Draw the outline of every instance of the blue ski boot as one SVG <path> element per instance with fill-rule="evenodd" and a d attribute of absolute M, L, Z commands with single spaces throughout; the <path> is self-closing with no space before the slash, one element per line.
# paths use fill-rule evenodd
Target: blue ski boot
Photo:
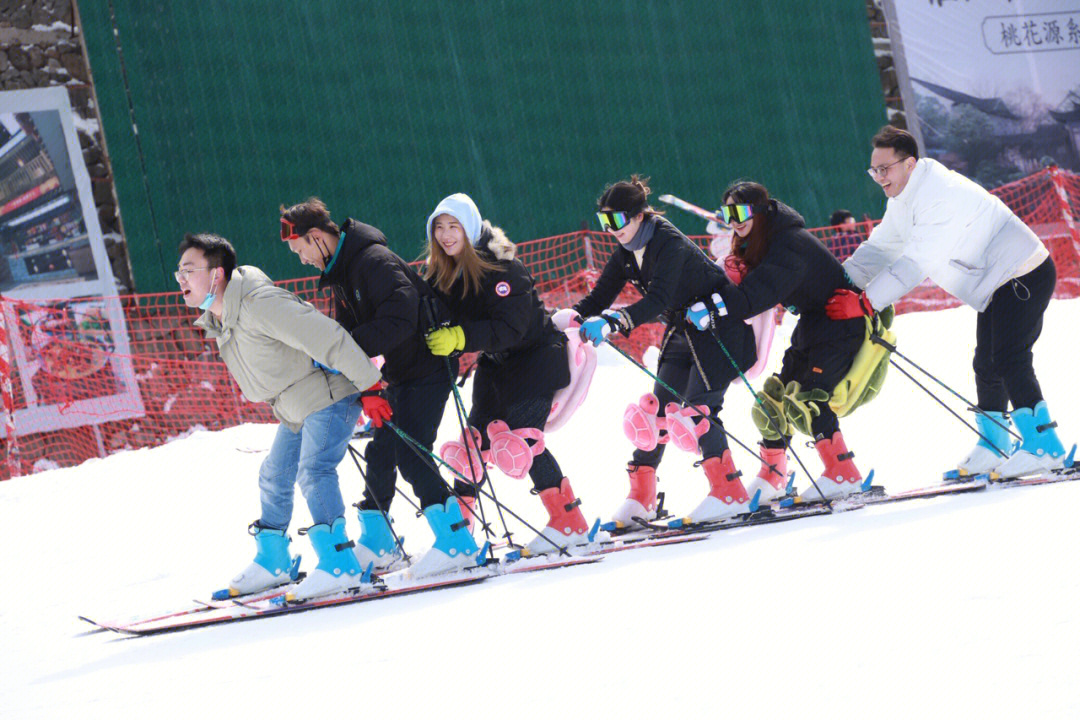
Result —
<path fill-rule="evenodd" d="M 422 510 L 435 536 L 434 545 L 407 571 L 411 577 L 417 578 L 457 571 L 476 564 L 479 549 L 468 529 L 468 523 L 463 518 L 461 509 L 455 497 L 451 497 L 442 505 L 432 505 Z"/>
<path fill-rule="evenodd" d="M 1015 409 L 1012 414 L 1013 419 L 1022 436 L 1021 446 L 1007 461 L 998 466 L 997 471 L 1004 478 L 1018 477 L 1024 475 L 1044 472 L 1062 467 L 1065 455 L 1065 449 L 1055 430 L 1057 423 L 1051 420 L 1045 401 L 1040 401 L 1033 409 L 1027 408 Z"/>
<path fill-rule="evenodd" d="M 355 554 L 361 568 L 367 568 L 370 564 L 375 572 L 385 570 L 396 562 L 401 559 L 402 555 L 390 526 L 391 519 L 381 511 L 360 509 L 358 514 L 361 527 L 361 534 L 354 549 Z"/>
<path fill-rule="evenodd" d="M 224 599 L 258 592 L 295 581 L 298 575 L 300 556 L 292 557 L 289 553 L 289 540 L 284 531 L 263 527 L 256 521 L 249 526 L 248 530 L 255 538 L 257 545 L 257 553 L 253 562 L 242 572 L 231 580 L 228 589 L 214 593 L 215 599 Z"/>
<path fill-rule="evenodd" d="M 977 413 L 976 418 L 977 429 L 982 436 L 972 451 L 958 466 L 962 474 L 977 475 L 995 470 L 1010 457 L 1013 445 L 1010 433 L 1011 423 L 1004 413 L 999 411 L 986 411 Z"/>
<path fill-rule="evenodd" d="M 352 549 L 354 544 L 346 537 L 345 518 L 339 517 L 329 526 L 322 524 L 314 525 L 306 530 L 320 561 L 315 570 L 310 573 L 285 596 L 288 601 L 301 601 L 360 587 L 362 579 L 362 570 Z"/>

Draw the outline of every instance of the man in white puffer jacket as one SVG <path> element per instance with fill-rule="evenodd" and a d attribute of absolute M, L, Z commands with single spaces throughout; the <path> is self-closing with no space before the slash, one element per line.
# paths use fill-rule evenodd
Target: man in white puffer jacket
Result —
<path fill-rule="evenodd" d="M 968 473 L 995 471 L 1008 478 L 1062 466 L 1064 454 L 1032 366 L 1032 347 L 1042 331 L 1043 317 L 1056 284 L 1056 269 L 1044 244 L 1001 200 L 967 178 L 928 158 L 920 159 L 913 135 L 888 125 L 873 138 L 870 174 L 889 198 L 883 219 L 863 244 L 842 265 L 862 294 L 839 290 L 829 302 L 827 312 L 835 319 L 871 313 L 895 302 L 927 278 L 978 311 L 974 365 L 978 401 L 977 420 L 981 440 L 959 466 Z M 1010 400 L 1013 406 L 1012 417 L 1022 438 L 1019 448 L 1013 448 L 1006 411 Z"/>

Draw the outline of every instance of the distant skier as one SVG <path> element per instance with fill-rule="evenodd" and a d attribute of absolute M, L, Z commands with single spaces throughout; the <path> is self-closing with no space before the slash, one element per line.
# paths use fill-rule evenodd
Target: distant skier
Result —
<path fill-rule="evenodd" d="M 480 351 L 473 383 L 472 405 L 467 424 L 478 431 L 484 451 L 492 451 L 492 459 L 503 469 L 522 476 L 527 472 L 550 517 L 547 526 L 525 547 L 530 554 L 547 554 L 561 547 L 587 544 L 589 528 L 573 490 L 551 452 L 540 444 L 556 391 L 567 386 L 571 379 L 565 334 L 555 328 L 535 290 L 533 280 L 523 263 L 515 258 L 516 248 L 501 229 L 484 220 L 470 196 L 459 192 L 442 199 L 427 220 L 428 257 L 425 277 L 450 311 L 446 326 L 431 332 L 426 341 L 435 355 Z M 511 457 L 500 457 L 499 447 L 525 452 L 522 465 L 507 467 Z M 477 495 L 475 486 L 460 482 L 456 488 L 464 497 Z M 489 427 L 496 420 L 505 422 L 505 427 Z M 526 437 L 538 442 L 526 447 Z"/>
<path fill-rule="evenodd" d="M 920 159 L 917 143 L 911 133 L 886 125 L 872 140 L 870 174 L 889 198 L 882 221 L 843 266 L 861 292 L 841 291 L 830 303 L 831 317 L 857 317 L 892 304 L 927 278 L 978 311 L 974 360 L 978 413 L 975 418 L 982 438 L 958 467 L 973 474 L 995 470 L 1007 478 L 1062 466 L 1064 451 L 1034 372 L 1032 349 L 1042 330 L 1043 317 L 1056 284 L 1056 267 L 1040 239 L 999 199 L 965 177 L 928 158 Z M 1018 450 L 1013 452 L 1006 412 L 1010 400 L 1013 406 L 1012 417 L 1023 439 Z"/>
<path fill-rule="evenodd" d="M 333 289 L 335 316 L 369 357 L 383 356 L 382 374 L 388 386 L 384 394 L 393 409 L 395 425 L 430 451 L 433 446 L 451 388 L 444 361 L 431 355 L 423 339 L 430 323 L 421 302 L 434 296 L 430 288 L 409 264 L 388 248 L 385 236 L 375 227 L 350 218 L 338 226 L 321 199 L 314 198 L 281 210 L 281 238 L 303 263 L 320 269 L 319 288 Z M 444 506 L 452 494 L 437 470 L 385 424 L 376 428 L 365 450 L 366 469 L 364 498 L 359 507 L 361 534 L 354 549 L 362 568 L 373 562 L 375 569 L 385 569 L 402 557 L 387 520 L 398 470 L 414 491 L 422 510 L 432 506 Z"/>
<path fill-rule="evenodd" d="M 340 325 L 288 291 L 274 286 L 263 272 L 252 266 L 236 267 L 236 252 L 228 241 L 215 234 L 186 234 L 178 249 L 181 255 L 176 275 L 186 306 L 205 311 L 194 323 L 217 342 L 221 358 L 247 399 L 269 403 L 280 424 L 270 450 L 259 471 L 262 514 L 249 528 L 258 546 L 255 560 L 229 584 L 229 595 L 246 594 L 288 583 L 295 578 L 296 568 L 285 533 L 292 518 L 294 485 L 299 483 L 315 524 L 306 530 L 320 562 L 289 594 L 290 599 L 302 600 L 360 586 L 362 571 L 346 535 L 343 503 L 336 468 L 341 461 L 362 407 L 377 425 L 392 416 L 390 407 L 380 393 L 380 372 Z"/>
<path fill-rule="evenodd" d="M 703 405 L 718 422 L 726 388 L 739 373 L 754 364 L 756 353 L 752 327 L 725 316 L 724 302 L 715 293 L 732 284 L 722 269 L 648 203 L 648 181 L 635 175 L 607 187 L 596 204 L 602 229 L 613 234 L 619 243 L 607 261 L 593 290 L 573 307 L 557 314 L 577 314 L 585 319 L 581 328 L 582 337 L 597 345 L 612 331 L 626 333 L 662 315 L 666 323 L 657 373 L 659 378 L 696 407 Z M 688 516 L 694 521 L 707 521 L 749 512 L 749 499 L 732 459 L 722 427 L 696 419 L 692 422 L 705 432 L 685 447 L 702 452 L 702 466 L 710 487 L 707 496 Z M 654 437 L 638 445 L 628 466 L 630 494 L 611 519 L 618 525 L 629 526 L 635 516 L 647 520 L 657 517 L 656 471 L 666 447 Z M 646 406 L 640 412 L 670 422 L 666 407 L 678 399 L 658 382 Z M 628 282 L 644 296 L 638 301 L 616 311 L 608 309 Z M 718 336 L 732 357 L 727 358 L 709 329 L 715 321 Z M 642 417 L 632 406 L 628 411 Z"/>
<path fill-rule="evenodd" d="M 721 213 L 734 230 L 730 259 L 744 276 L 738 285 L 731 284 L 719 290 L 730 317 L 742 320 L 780 303 L 799 317 L 779 374 L 767 379 L 760 395 L 766 412 L 756 417 L 763 434 L 763 464 L 751 489 L 762 489 L 762 501 L 780 497 L 786 489 L 787 459 L 785 449 L 795 428 L 811 435 L 825 468 L 815 483 L 828 499 L 858 492 L 862 478 L 839 428 L 839 420 L 827 401 L 837 384 L 844 378 L 865 338 L 865 322 L 860 318 L 838 321 L 828 318 L 825 311 L 826 303 L 836 290 L 854 288 L 846 279 L 839 261 L 806 228 L 802 216 L 788 205 L 770 197 L 768 190 L 760 183 L 743 181 L 732 184 L 724 193 Z M 805 500 L 821 500 L 821 494 L 811 485 L 801 494 Z"/>

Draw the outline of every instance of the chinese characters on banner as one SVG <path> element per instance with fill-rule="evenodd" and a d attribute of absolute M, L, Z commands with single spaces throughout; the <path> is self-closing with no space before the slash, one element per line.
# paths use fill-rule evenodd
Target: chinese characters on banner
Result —
<path fill-rule="evenodd" d="M 990 188 L 1024 177 L 1050 164 L 1080 172 L 1080 0 L 885 0 L 884 7 L 890 30 L 898 78 L 911 131 L 918 137 L 924 153 Z"/>

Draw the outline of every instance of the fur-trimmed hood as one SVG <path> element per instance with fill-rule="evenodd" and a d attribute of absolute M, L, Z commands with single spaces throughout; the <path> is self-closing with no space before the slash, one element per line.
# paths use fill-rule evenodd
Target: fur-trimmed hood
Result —
<path fill-rule="evenodd" d="M 484 220 L 482 226 L 480 237 L 476 245 L 478 251 L 488 254 L 501 261 L 510 261 L 516 257 L 516 245 L 508 239 L 505 233 L 500 227 L 492 225 L 489 220 Z"/>

